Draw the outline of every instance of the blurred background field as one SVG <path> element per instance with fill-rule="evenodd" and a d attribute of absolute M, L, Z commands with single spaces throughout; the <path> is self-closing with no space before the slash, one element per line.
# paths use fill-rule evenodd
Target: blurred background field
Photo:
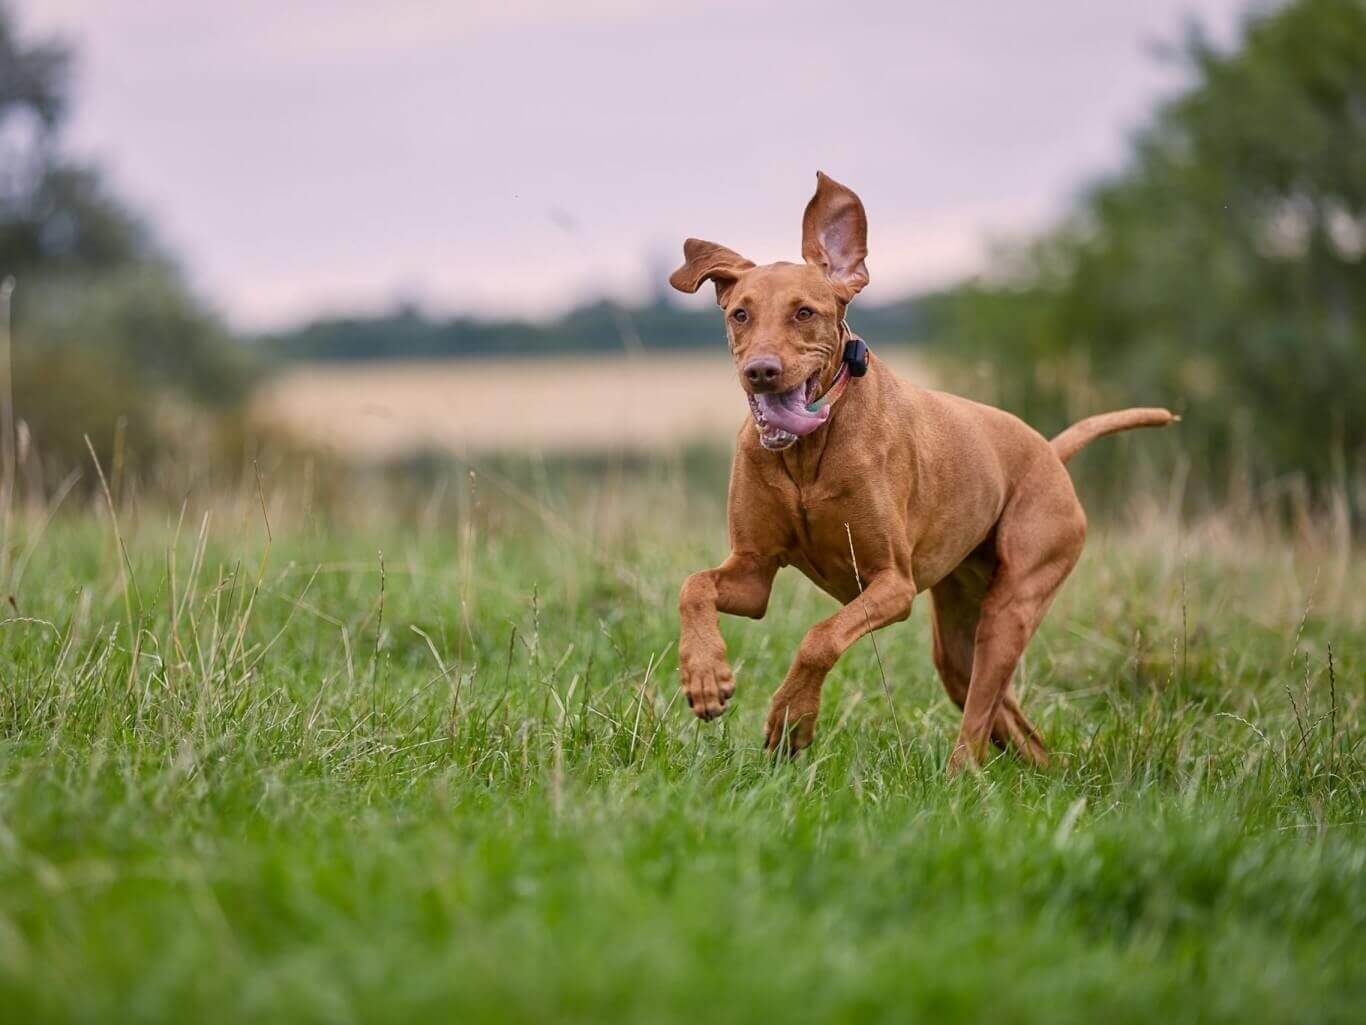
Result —
<path fill-rule="evenodd" d="M 448 186 L 398 172 L 373 204 L 400 220 L 386 233 L 346 184 L 393 167 L 367 148 L 348 166 L 314 172 L 293 147 L 273 165 L 281 183 L 314 182 L 316 204 L 298 193 L 298 222 L 259 219 L 283 200 L 264 184 L 236 184 L 201 165 L 203 189 L 142 163 L 88 107 L 174 161 L 149 115 L 190 118 L 178 93 L 156 86 L 188 70 L 167 52 L 130 80 L 108 66 L 130 43 L 107 8 L 70 1 L 36 10 L 7 5 L 0 26 L 1 269 L 14 281 L 10 351 L 14 420 L 26 466 L 18 485 L 49 498 L 72 471 L 92 487 L 85 437 L 136 488 L 195 472 L 233 481 L 263 450 L 391 461 L 416 452 L 574 452 L 726 442 L 745 411 L 722 367 L 721 327 L 707 301 L 669 295 L 663 283 L 683 234 L 712 234 L 742 250 L 790 245 L 821 147 L 802 138 L 783 154 L 780 192 L 671 148 L 668 171 L 643 147 L 639 174 L 615 184 L 623 200 L 610 203 L 592 163 L 564 163 L 558 174 L 509 164 L 506 193 L 449 141 L 486 114 L 458 106 L 451 130 L 368 116 L 364 129 L 448 159 Z M 946 149 L 888 165 L 910 141 L 882 131 L 826 168 L 862 191 L 873 222 L 873 290 L 850 313 L 855 328 L 917 378 L 1008 407 L 1048 434 L 1084 414 L 1123 404 L 1169 404 L 1185 417 L 1181 431 L 1144 440 L 1141 450 L 1158 482 L 1179 476 L 1188 512 L 1235 501 L 1295 517 L 1311 509 L 1360 524 L 1366 427 L 1365 130 L 1361 117 L 1366 20 L 1359 2 L 1301 0 L 1198 12 L 1098 13 L 1069 5 L 978 26 L 972 44 L 989 54 L 1013 31 L 1048 41 L 1066 24 L 1115 50 L 1105 108 L 1077 108 L 1078 126 L 1102 125 L 1110 148 L 1098 169 L 1032 171 L 1027 154 L 1091 152 L 1059 119 L 1037 123 L 1035 136 L 1000 135 L 998 158 L 962 151 L 919 93 L 876 83 L 863 99 L 871 116 L 905 107 L 904 130 Z M 385 29 L 349 12 L 336 31 L 374 30 L 375 61 L 395 61 L 424 28 L 464 53 L 475 38 L 496 52 L 513 30 L 463 14 L 435 20 L 405 6 Z M 266 14 L 215 15 L 223 46 L 240 44 L 283 76 L 302 74 L 310 61 L 340 89 L 369 88 L 342 43 L 299 38 L 300 64 L 240 33 Z M 209 289 L 156 228 L 157 196 L 129 203 L 111 182 L 136 173 L 161 187 L 177 225 L 218 224 L 221 237 L 193 235 L 187 246 L 216 269 Z M 997 190 L 1030 215 L 989 217 L 969 198 L 956 238 L 978 237 L 978 257 L 949 256 L 931 208 Z M 575 32 L 657 39 L 670 19 L 641 10 L 563 15 Z M 291 117 L 266 96 L 239 99 L 259 120 L 223 122 L 247 146 Z M 620 96 L 622 125 L 640 126 L 642 147 L 697 130 L 687 117 L 669 137 L 640 97 Z M 1077 467 L 1104 494 L 1131 472 L 1130 452 L 1111 448 Z M 436 69 L 372 86 L 397 102 L 450 83 Z M 1000 108 L 1038 101 L 1056 73 L 1037 66 Z M 185 88 L 207 105 L 235 102 L 217 77 L 189 75 Z M 212 37 L 182 27 L 185 47 L 221 75 Z M 909 44 L 950 29 L 923 12 L 902 26 Z M 370 240 L 374 263 L 358 278 L 336 256 Z M 515 30 L 537 39 L 559 16 L 527 8 Z M 533 133 L 550 114 L 516 107 L 495 128 L 507 134 L 522 116 Z M 669 110 L 675 87 L 643 77 L 639 88 Z M 992 117 L 989 102 L 965 92 L 958 118 Z M 447 239 L 440 256 L 414 268 L 431 231 Z M 232 217 L 204 204 L 205 188 L 232 194 Z M 874 29 L 889 13 L 851 12 L 850 29 Z M 1020 174 L 1002 179 L 995 164 L 1019 150 Z M 1080 51 L 1059 47 L 1055 56 L 1093 74 Z M 952 187 L 932 176 L 945 161 L 961 164 Z M 240 221 L 260 252 L 237 252 Z M 569 87 L 598 98 L 591 75 Z M 85 64 L 76 46 L 85 37 L 97 48 Z M 596 161 L 591 132 L 578 145 Z M 444 232 L 433 206 L 451 211 Z M 277 281 L 298 283 L 287 301 Z M 223 167 L 245 158 L 225 149 Z"/>
<path fill-rule="evenodd" d="M 730 446 L 749 413 L 743 406 L 737 413 L 735 368 L 727 355 L 694 352 L 527 358 L 473 358 L 456 361 L 393 359 L 382 362 L 307 364 L 280 372 L 264 385 L 253 399 L 251 420 L 345 456 L 382 461 L 418 451 L 468 454 L 532 451 L 557 454 L 622 450 L 639 453 L 676 451 L 691 446 Z M 886 358 L 895 371 L 925 382 L 927 373 L 911 354 L 900 348 L 891 350 Z"/>
<path fill-rule="evenodd" d="M 431 5 L 0 2 L 0 1005 L 23 1021 L 754 1020 L 778 1008 L 795 1021 L 1356 1021 L 1366 1000 L 1363 525 L 1366 521 L 1366 6 L 1357 0 L 856 4 L 839 13 L 808 3 Z M 1179 428 L 1106 439 L 1070 464 L 1093 525 L 1087 552 L 1021 667 L 1020 690 L 1058 757 L 1048 774 L 1003 759 L 956 785 L 942 779 L 955 716 L 932 671 L 925 613 L 852 649 L 833 674 L 812 755 L 789 766 L 763 759 L 758 730 L 767 693 L 828 599 L 783 573 L 764 623 L 723 623 L 741 690 L 731 713 L 703 729 L 677 703 L 674 601 L 683 575 L 723 557 L 730 448 L 746 414 L 714 305 L 663 287 L 685 235 L 711 237 L 759 260 L 797 257 L 798 219 L 818 166 L 861 193 L 871 218 L 871 283 L 849 320 L 901 374 L 1012 409 L 1045 433 L 1112 406 L 1160 403 L 1183 414 Z M 764 116 L 731 123 L 715 86 Z"/>

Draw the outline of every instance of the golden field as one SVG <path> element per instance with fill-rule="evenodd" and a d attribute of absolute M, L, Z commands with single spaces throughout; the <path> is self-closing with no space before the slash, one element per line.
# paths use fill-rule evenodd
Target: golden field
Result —
<path fill-rule="evenodd" d="M 748 416 L 732 362 L 723 354 L 652 354 L 588 357 L 468 360 L 417 360 L 301 365 L 271 378 L 252 399 L 252 418 L 283 430 L 301 440 L 353 456 L 381 459 L 427 448 L 458 453 L 512 450 L 571 451 L 626 449 L 652 450 L 695 442 L 729 442 Z M 914 357 L 900 350 L 878 354 L 899 372 L 923 383 L 927 375 Z"/>

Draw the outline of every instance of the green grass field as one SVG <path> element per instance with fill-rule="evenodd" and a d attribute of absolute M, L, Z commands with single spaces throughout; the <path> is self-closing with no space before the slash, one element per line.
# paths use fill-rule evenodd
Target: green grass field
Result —
<path fill-rule="evenodd" d="M 266 478 L 271 533 L 254 492 L 184 510 L 124 503 L 117 534 L 100 504 L 17 518 L 3 557 L 13 603 L 0 625 L 0 1017 L 9 1022 L 708 1021 L 1278 1022 L 1361 1021 L 1366 1003 L 1366 769 L 1362 758 L 1366 559 L 1327 533 L 1285 537 L 1233 516 L 1183 529 L 1149 514 L 1099 529 L 1021 668 L 1022 697 L 1058 762 L 1044 774 L 1000 757 L 980 775 L 947 782 L 942 769 L 958 720 L 930 665 L 926 611 L 853 647 L 828 684 L 816 746 L 795 762 L 770 763 L 759 748 L 763 711 L 804 629 L 833 607 L 792 571 L 782 574 L 766 621 L 722 621 L 741 690 L 719 724 L 698 725 L 677 694 L 675 593 L 683 575 L 725 555 L 720 493 L 663 477 L 575 490 L 459 478 L 425 502 L 387 508 L 373 488 L 322 515 Z"/>

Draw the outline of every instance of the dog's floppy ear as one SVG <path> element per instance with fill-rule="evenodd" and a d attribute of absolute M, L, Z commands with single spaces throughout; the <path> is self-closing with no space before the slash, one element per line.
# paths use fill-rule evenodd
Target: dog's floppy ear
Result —
<path fill-rule="evenodd" d="M 669 277 L 671 287 L 687 293 L 695 293 L 704 281 L 711 280 L 716 288 L 718 305 L 725 306 L 727 294 L 743 272 L 752 268 L 755 264 L 729 249 L 718 244 L 689 237 L 684 244 L 684 264 Z"/>
<path fill-rule="evenodd" d="M 865 262 L 867 254 L 867 219 L 862 203 L 854 192 L 818 170 L 816 192 L 806 207 L 803 219 L 802 255 L 805 261 L 822 268 L 842 299 L 847 303 L 868 283 L 869 277 Z"/>

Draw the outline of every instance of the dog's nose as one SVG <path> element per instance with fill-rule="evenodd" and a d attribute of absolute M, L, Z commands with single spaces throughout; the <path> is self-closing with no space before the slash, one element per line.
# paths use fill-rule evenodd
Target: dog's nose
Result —
<path fill-rule="evenodd" d="M 749 360 L 743 367 L 744 376 L 754 390 L 758 392 L 766 392 L 775 388 L 783 370 L 782 363 L 776 356 L 762 356 Z"/>

